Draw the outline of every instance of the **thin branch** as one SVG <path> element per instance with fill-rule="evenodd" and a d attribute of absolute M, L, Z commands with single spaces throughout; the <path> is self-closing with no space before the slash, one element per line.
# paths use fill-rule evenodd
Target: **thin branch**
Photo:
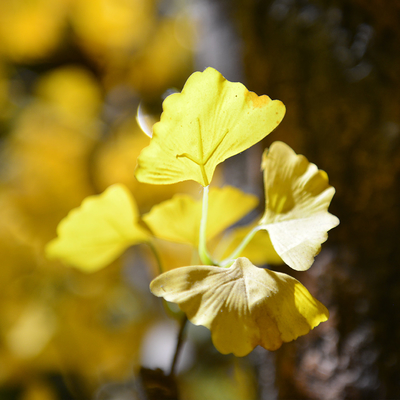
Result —
<path fill-rule="evenodd" d="M 175 372 L 175 368 L 177 363 L 180 352 L 182 348 L 184 332 L 186 326 L 187 320 L 186 314 L 182 319 L 180 329 L 178 335 L 176 348 L 175 352 L 170 371 L 169 376 L 173 376 Z"/>

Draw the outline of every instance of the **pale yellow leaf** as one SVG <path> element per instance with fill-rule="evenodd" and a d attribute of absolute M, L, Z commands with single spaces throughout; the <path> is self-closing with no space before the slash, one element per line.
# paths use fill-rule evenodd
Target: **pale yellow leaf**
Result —
<path fill-rule="evenodd" d="M 257 344 L 269 350 L 276 350 L 285 342 L 291 341 L 302 335 L 306 334 L 320 323 L 328 319 L 329 313 L 325 306 L 315 299 L 299 281 L 287 275 L 255 267 L 247 258 L 239 258 L 229 269 L 211 266 L 194 266 L 178 268 L 164 273 L 152 281 L 150 287 L 152 293 L 168 301 L 177 303 L 194 325 L 202 325 L 210 329 L 213 342 L 218 351 L 224 354 L 232 353 L 238 356 L 244 356 L 251 352 Z"/>
<path fill-rule="evenodd" d="M 328 182 L 328 175 L 323 171 L 318 169 L 316 165 L 311 163 L 302 155 L 298 155 L 287 145 L 281 142 L 274 142 L 269 149 L 264 152 L 262 166 L 264 170 L 264 180 L 266 203 L 266 210 L 260 222 L 261 227 L 268 231 L 271 241 L 276 251 L 286 264 L 296 270 L 306 270 L 312 265 L 315 256 L 319 253 L 322 243 L 327 240 L 327 232 L 339 224 L 339 219 L 327 211 L 335 190 Z"/>

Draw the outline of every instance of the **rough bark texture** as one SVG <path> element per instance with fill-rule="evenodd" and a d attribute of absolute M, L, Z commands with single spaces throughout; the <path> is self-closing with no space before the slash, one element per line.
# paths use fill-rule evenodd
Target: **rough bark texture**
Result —
<path fill-rule="evenodd" d="M 329 234 L 329 239 L 308 275 L 297 276 L 331 310 L 331 318 L 317 332 L 284 347 L 277 354 L 278 399 L 400 399 L 400 365 L 399 354 L 400 328 L 399 253 L 400 221 L 400 46 L 399 3 L 395 1 L 293 1 L 236 0 L 231 15 L 243 40 L 244 66 L 247 88 L 282 100 L 287 106 L 287 115 L 278 130 L 268 137 L 264 147 L 274 140 L 283 140 L 327 172 L 336 193 L 330 210 L 341 219 L 341 225 Z"/>

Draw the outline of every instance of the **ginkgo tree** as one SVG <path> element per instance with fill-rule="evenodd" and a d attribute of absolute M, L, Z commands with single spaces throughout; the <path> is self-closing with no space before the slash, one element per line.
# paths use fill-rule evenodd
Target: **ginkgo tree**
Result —
<path fill-rule="evenodd" d="M 155 295 L 177 304 L 193 324 L 208 327 L 216 349 L 224 354 L 246 355 L 259 345 L 271 351 L 308 332 L 329 317 L 328 309 L 312 296 L 300 282 L 288 275 L 253 265 L 257 263 L 272 265 L 283 262 L 299 272 L 310 268 L 323 243 L 327 240 L 327 232 L 339 224 L 339 220 L 327 211 L 335 191 L 329 184 L 327 174 L 282 142 L 275 142 L 264 152 L 261 164 L 264 176 L 265 200 L 265 212 L 248 225 L 231 229 L 221 241 L 225 250 L 221 252 L 210 252 L 210 243 L 218 239 L 219 235 L 255 208 L 258 202 L 256 197 L 231 186 L 210 187 L 216 166 L 226 159 L 247 149 L 267 136 L 279 125 L 285 114 L 285 107 L 282 102 L 250 92 L 240 83 L 228 82 L 216 69 L 208 68 L 203 72 L 196 72 L 190 76 L 181 93 L 172 94 L 165 99 L 160 120 L 153 126 L 151 143 L 140 153 L 135 174 L 139 181 L 152 184 L 169 184 L 192 179 L 202 185 L 203 195 L 201 201 L 181 193 L 155 206 L 146 214 L 140 217 L 133 195 L 123 185 L 117 184 L 110 187 L 102 194 L 87 198 L 78 209 L 72 211 L 59 225 L 56 238 L 47 245 L 47 255 L 87 272 L 93 272 L 105 267 L 131 245 L 147 243 L 156 251 L 154 243 L 157 238 L 190 246 L 198 252 L 199 263 L 168 270 L 160 266 L 160 274 L 150 283 L 150 290 Z"/>

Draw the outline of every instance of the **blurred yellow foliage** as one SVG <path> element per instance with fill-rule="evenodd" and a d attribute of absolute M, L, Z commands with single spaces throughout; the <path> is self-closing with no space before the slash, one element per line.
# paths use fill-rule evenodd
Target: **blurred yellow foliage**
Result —
<path fill-rule="evenodd" d="M 3 289 L 0 295 L 0 336 L 4 345 L 0 351 L 0 386 L 15 385 L 25 388 L 22 395 L 24 400 L 55 399 L 59 397 L 41 377 L 48 373 L 77 376 L 83 383 L 84 397 L 89 397 L 98 386 L 110 380 L 128 379 L 139 364 L 141 340 L 152 317 L 148 314 L 141 290 L 133 287 L 121 272 L 137 256 L 130 253 L 107 269 L 87 279 L 84 274 L 66 268 L 57 262 L 49 262 L 44 256 L 44 245 L 55 236 L 56 224 L 86 197 L 100 192 L 113 183 L 125 183 L 135 194 L 141 209 L 148 211 L 151 205 L 168 198 L 178 191 L 193 190 L 189 184 L 171 186 L 166 190 L 137 182 L 133 174 L 138 154 L 148 143 L 148 139 L 138 128 L 135 118 L 139 98 L 135 97 L 128 113 L 105 122 L 103 113 L 109 91 L 123 82 L 135 92 L 132 79 L 132 51 L 136 52 L 151 39 L 150 33 L 160 30 L 157 11 L 151 2 L 127 2 L 53 1 L 29 0 L 0 3 L 0 121 L 6 129 L 1 144 L 0 205 L 0 250 L 3 262 L 0 274 Z M 100 74 L 79 63 L 63 64 L 59 67 L 26 73 L 29 68 L 64 51 L 68 60 L 68 50 L 62 46 L 67 42 L 80 47 L 91 65 L 116 65 L 121 74 L 111 79 L 106 69 Z M 185 68 L 191 67 L 191 52 L 179 45 L 176 55 L 184 54 Z M 172 74 L 163 72 L 158 87 L 168 88 Z M 73 35 L 65 29 L 67 21 L 71 21 Z M 154 262 L 153 255 L 144 253 L 150 264 Z M 140 82 L 140 90 L 146 90 L 146 82 Z M 149 64 L 153 55 L 146 49 Z M 161 93 L 154 93 L 154 97 L 161 99 Z M 149 94 L 153 87 L 149 77 Z M 23 69 L 15 63 L 26 63 Z"/>
<path fill-rule="evenodd" d="M 72 9 L 71 20 L 77 39 L 89 53 L 107 58 L 117 57 L 123 54 L 129 54 L 138 49 L 143 43 L 156 23 L 156 11 L 154 1 L 152 0 L 145 1 L 141 0 L 104 0 L 100 1 L 96 0 L 71 0 Z"/>
<path fill-rule="evenodd" d="M 39 218 L 50 218 L 49 207 L 60 212 L 65 212 L 80 202 L 82 198 L 91 193 L 90 182 L 87 166 L 88 159 L 99 136 L 99 130 L 94 111 L 99 109 L 101 99 L 99 89 L 91 75 L 82 69 L 66 67 L 46 75 L 38 84 L 37 95 L 21 112 L 5 145 L 3 150 L 10 187 L 23 205 Z M 79 112 L 75 111 L 78 105 Z"/>
<path fill-rule="evenodd" d="M 128 75 L 127 79 L 139 92 L 149 95 L 152 93 L 166 90 L 165 82 L 179 82 L 181 76 L 186 75 L 191 71 L 193 52 L 192 48 L 195 34 L 192 21 L 185 15 L 180 18 L 174 19 L 168 18 L 159 22 L 156 30 L 149 40 L 146 46 L 143 46 L 137 54 L 133 55 L 129 62 Z"/>
<path fill-rule="evenodd" d="M 46 255 L 51 259 L 59 259 L 85 272 L 94 272 L 103 268 L 112 262 L 129 247 L 136 244 L 149 241 L 150 235 L 139 223 L 139 213 L 134 198 L 124 185 L 116 184 L 111 186 L 100 195 L 86 197 L 79 208 L 71 210 L 66 218 L 61 221 L 57 228 L 58 237 L 50 242 L 46 247 Z"/>
<path fill-rule="evenodd" d="M 47 104 L 54 106 L 62 117 L 69 121 L 76 121 L 76 123 L 93 123 L 98 116 L 102 106 L 102 95 L 100 86 L 93 75 L 88 71 L 76 66 L 71 65 L 56 69 L 42 76 L 35 89 L 36 96 Z M 89 135 L 89 132 L 84 133 Z"/>
<path fill-rule="evenodd" d="M 63 34 L 66 25 L 67 5 L 67 0 L 17 0 L 13 1 L 4 1 L 0 2 L 0 54 L 17 62 L 27 62 L 42 58 L 55 50 Z"/>
<path fill-rule="evenodd" d="M 143 219 L 151 229 L 154 236 L 159 238 L 176 242 L 189 244 L 197 248 L 199 244 L 199 232 L 202 213 L 202 204 L 201 200 L 196 200 L 187 195 L 177 194 L 171 199 L 154 206 L 149 213 L 143 216 Z M 210 240 L 238 221 L 256 207 L 258 200 L 256 196 L 244 193 L 238 189 L 231 186 L 225 186 L 222 188 L 211 188 L 209 198 L 210 202 L 206 235 L 206 239 Z"/>

